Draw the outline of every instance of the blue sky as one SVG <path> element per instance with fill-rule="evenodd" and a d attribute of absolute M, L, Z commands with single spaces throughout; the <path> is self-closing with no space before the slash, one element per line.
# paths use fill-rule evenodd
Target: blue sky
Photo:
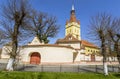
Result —
<path fill-rule="evenodd" d="M 80 20 L 81 27 L 81 31 L 82 39 L 89 40 L 87 37 L 88 33 L 88 30 L 87 30 L 91 16 L 93 16 L 97 15 L 97 13 L 101 12 L 105 12 L 112 15 L 112 16 L 116 17 L 120 17 L 120 0 L 74 0 L 74 3 L 76 14 L 77 19 Z M 58 20 L 58 24 L 60 25 L 60 30 L 58 34 L 55 38 L 50 39 L 50 43 L 54 43 L 58 38 L 64 38 L 65 34 L 65 24 L 67 19 L 68 21 L 70 17 L 70 13 L 72 4 L 72 0 L 30 0 L 30 2 L 34 8 L 38 10 L 43 12 L 47 12 L 50 15 L 56 16 Z M 1 2 L 5 0 L 0 0 Z"/>
<path fill-rule="evenodd" d="M 87 30 L 89 23 L 90 18 L 93 16 L 97 15 L 97 13 L 101 12 L 105 12 L 112 15 L 112 16 L 116 17 L 120 17 L 120 0 L 74 0 L 74 3 L 76 14 L 77 19 L 80 20 L 81 28 L 81 33 L 82 39 L 89 40 L 87 34 L 88 36 L 88 30 Z M 72 0 L 31 0 L 32 4 L 32 6 L 40 11 L 46 12 L 51 15 L 56 16 L 58 20 L 58 24 L 60 25 L 60 30 L 57 36 L 49 41 L 51 42 L 49 43 L 53 43 L 59 38 L 64 38 L 65 34 L 65 27 L 66 19 L 67 21 L 70 17 L 70 12 L 72 4 Z"/>

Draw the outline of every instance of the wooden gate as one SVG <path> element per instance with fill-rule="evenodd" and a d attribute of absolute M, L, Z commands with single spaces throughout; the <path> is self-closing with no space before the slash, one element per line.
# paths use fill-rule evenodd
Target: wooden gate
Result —
<path fill-rule="evenodd" d="M 93 54 L 91 54 L 91 61 L 94 62 L 95 60 L 95 55 Z"/>
<path fill-rule="evenodd" d="M 40 54 L 36 52 L 35 52 L 31 54 L 30 63 L 31 64 L 40 64 L 41 58 Z"/>

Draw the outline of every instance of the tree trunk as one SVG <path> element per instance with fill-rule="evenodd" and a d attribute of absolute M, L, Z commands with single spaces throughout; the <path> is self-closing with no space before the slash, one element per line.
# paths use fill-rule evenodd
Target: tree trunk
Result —
<path fill-rule="evenodd" d="M 10 54 L 10 58 L 8 62 L 6 70 L 11 71 L 15 70 L 14 69 L 14 64 L 16 57 L 17 53 L 18 43 L 17 39 L 18 37 L 18 33 L 19 25 L 15 24 L 14 31 L 12 39 L 12 50 Z"/>
<path fill-rule="evenodd" d="M 6 70 L 11 71 L 15 70 L 14 69 L 13 67 L 15 59 L 14 58 L 10 58 L 7 65 Z"/>
<path fill-rule="evenodd" d="M 117 59 L 119 63 L 119 73 L 120 71 L 120 55 L 118 42 L 117 40 L 114 45 L 114 49 L 117 54 Z"/>
<path fill-rule="evenodd" d="M 103 59 L 103 63 L 104 75 L 108 75 L 108 68 L 105 56 Z"/>
<path fill-rule="evenodd" d="M 104 75 L 108 75 L 108 68 L 107 64 L 106 57 L 107 56 L 103 55 L 103 63 Z"/>
<path fill-rule="evenodd" d="M 102 34 L 101 39 L 101 43 L 102 41 L 101 45 L 103 58 L 103 66 L 104 72 L 103 70 L 104 74 L 104 75 L 108 75 L 108 70 L 107 63 L 106 59 L 107 61 L 106 57 L 107 58 L 106 50 L 105 39 Z"/>
<path fill-rule="evenodd" d="M 114 49 L 117 54 L 117 58 L 120 65 L 120 55 L 118 42 L 117 40 L 114 45 Z"/>

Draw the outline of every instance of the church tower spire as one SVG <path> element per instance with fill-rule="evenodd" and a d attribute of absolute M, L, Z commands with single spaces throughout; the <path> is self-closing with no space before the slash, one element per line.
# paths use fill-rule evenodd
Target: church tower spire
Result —
<path fill-rule="evenodd" d="M 80 29 L 80 23 L 76 18 L 75 11 L 74 4 L 72 4 L 72 8 L 70 14 L 70 18 L 66 23 L 66 27 L 65 32 L 66 30 L 65 34 L 66 36 L 70 34 L 76 38 L 76 39 L 81 40 Z"/>
<path fill-rule="evenodd" d="M 77 20 L 76 19 L 75 12 L 74 5 L 72 5 L 71 15 L 70 18 L 70 22 L 76 22 Z"/>
<path fill-rule="evenodd" d="M 74 10 L 74 5 L 72 5 L 72 10 Z"/>

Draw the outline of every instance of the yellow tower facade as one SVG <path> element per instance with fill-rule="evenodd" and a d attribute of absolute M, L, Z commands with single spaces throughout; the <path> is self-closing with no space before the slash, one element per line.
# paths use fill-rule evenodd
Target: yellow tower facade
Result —
<path fill-rule="evenodd" d="M 73 5 L 72 8 L 71 13 L 70 20 L 66 22 L 65 35 L 66 36 L 70 34 L 72 35 L 79 40 L 81 40 L 80 29 L 80 22 L 76 19 L 74 7 Z"/>

